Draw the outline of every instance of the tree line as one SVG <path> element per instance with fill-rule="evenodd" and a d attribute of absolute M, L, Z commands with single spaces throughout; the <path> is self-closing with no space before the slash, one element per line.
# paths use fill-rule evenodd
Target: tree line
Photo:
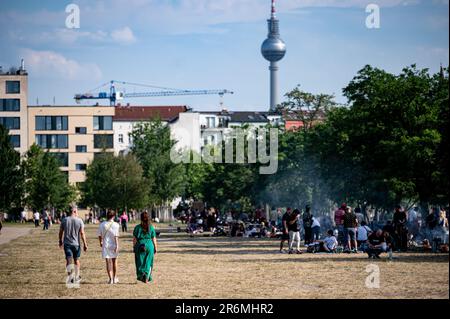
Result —
<path fill-rule="evenodd" d="M 90 207 L 121 209 L 139 209 L 168 204 L 173 198 L 180 197 L 186 200 L 198 200 L 223 210 L 227 209 L 249 211 L 260 205 L 300 207 L 309 204 L 316 210 L 326 210 L 334 204 L 343 202 L 389 210 L 400 204 L 407 206 L 418 204 L 425 209 L 430 205 L 448 205 L 450 196 L 449 176 L 449 68 L 441 68 L 440 72 L 432 74 L 426 69 L 422 70 L 413 65 L 396 75 L 370 66 L 364 67 L 342 91 L 349 103 L 339 106 L 331 95 L 306 93 L 299 87 L 286 94 L 286 101 L 279 106 L 279 112 L 300 120 L 301 128 L 286 131 L 284 127 L 279 126 L 278 171 L 272 175 L 259 175 L 260 164 L 192 163 L 175 163 L 170 160 L 171 149 L 177 143 L 171 138 L 169 126 L 158 119 L 138 124 L 131 133 L 133 144 L 129 154 L 116 156 L 107 152 L 96 157 L 86 170 L 86 181 L 77 192 L 79 201 Z M 23 160 L 9 145 L 6 131 L 2 127 L 0 134 L 2 168 L 0 210 L 6 210 L 26 204 L 34 208 L 63 206 L 74 200 L 75 191 L 57 168 L 57 161 L 36 146 L 32 147 Z"/>

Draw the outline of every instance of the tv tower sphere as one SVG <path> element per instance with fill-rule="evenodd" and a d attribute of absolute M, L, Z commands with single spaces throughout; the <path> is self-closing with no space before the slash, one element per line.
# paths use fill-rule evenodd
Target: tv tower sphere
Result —
<path fill-rule="evenodd" d="M 277 62 L 283 59 L 286 53 L 286 45 L 280 37 L 279 26 L 279 21 L 276 17 L 275 12 L 275 0 L 272 0 L 272 6 L 271 17 L 268 21 L 268 37 L 263 43 L 261 47 L 261 52 L 264 58 L 270 62 L 270 111 L 275 113 L 278 103 L 278 64 Z"/>

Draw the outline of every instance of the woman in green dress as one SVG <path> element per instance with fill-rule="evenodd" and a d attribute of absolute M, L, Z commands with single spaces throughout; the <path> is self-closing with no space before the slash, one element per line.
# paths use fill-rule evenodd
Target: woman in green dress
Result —
<path fill-rule="evenodd" d="M 152 280 L 152 272 L 153 268 L 154 256 L 157 251 L 157 245 L 155 228 L 153 226 L 150 221 L 149 215 L 146 211 L 141 214 L 141 224 L 135 227 L 133 233 L 133 244 L 134 248 L 136 269 L 137 279 L 143 282 L 147 283 Z"/>

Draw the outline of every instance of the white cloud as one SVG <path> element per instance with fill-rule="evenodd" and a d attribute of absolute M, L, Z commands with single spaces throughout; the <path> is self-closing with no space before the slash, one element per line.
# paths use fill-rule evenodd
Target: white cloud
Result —
<path fill-rule="evenodd" d="M 53 78 L 69 80 L 78 80 L 93 79 L 98 80 L 102 78 L 102 73 L 100 69 L 96 64 L 88 63 L 81 63 L 65 57 L 57 52 L 51 51 L 39 51 L 28 49 L 22 50 L 22 55 L 26 61 L 27 69 L 29 69 L 32 74 L 41 78 Z"/>
<path fill-rule="evenodd" d="M 114 41 L 119 43 L 122 44 L 130 44 L 136 42 L 136 39 L 134 35 L 132 30 L 128 27 L 123 27 L 125 28 L 115 30 L 111 33 L 111 37 Z"/>

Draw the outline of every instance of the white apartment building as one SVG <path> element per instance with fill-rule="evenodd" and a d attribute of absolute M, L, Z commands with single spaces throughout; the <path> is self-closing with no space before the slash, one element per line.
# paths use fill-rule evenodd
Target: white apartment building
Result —
<path fill-rule="evenodd" d="M 169 124 L 177 120 L 179 115 L 188 110 L 189 109 L 185 106 L 119 106 L 116 109 L 115 116 L 113 117 L 114 147 L 115 154 L 125 154 L 129 152 L 132 145 L 132 141 L 131 134 L 136 124 L 154 119 L 159 117 L 164 123 Z"/>

